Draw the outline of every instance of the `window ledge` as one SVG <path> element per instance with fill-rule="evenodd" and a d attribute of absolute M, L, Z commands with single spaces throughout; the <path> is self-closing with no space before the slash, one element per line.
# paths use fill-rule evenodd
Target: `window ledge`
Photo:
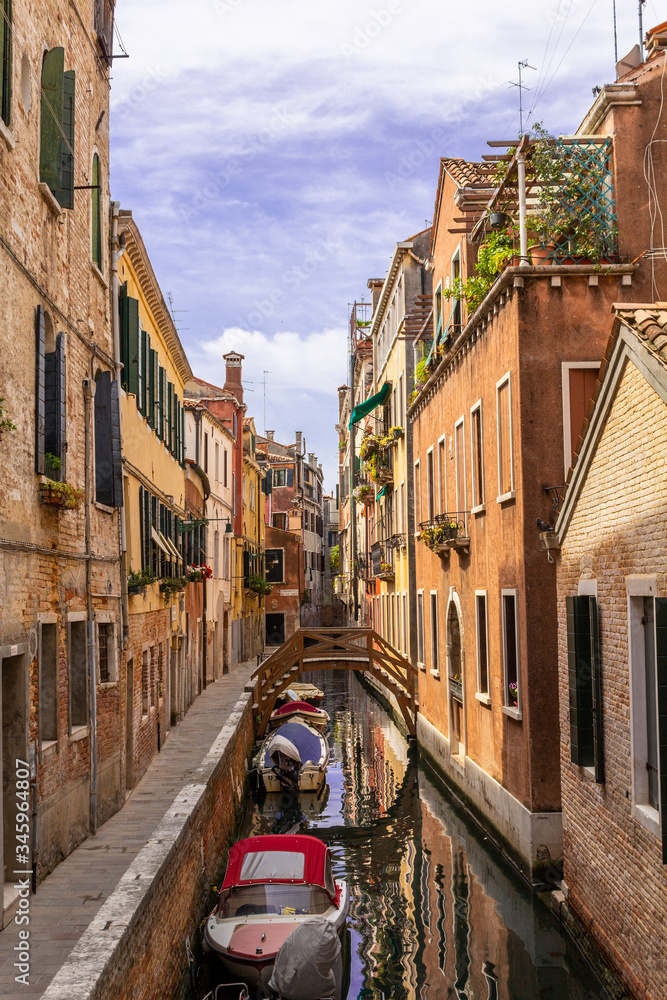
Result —
<path fill-rule="evenodd" d="M 4 139 L 9 149 L 12 150 L 16 147 L 16 140 L 13 134 L 7 125 L 0 119 L 0 134 Z"/>
<path fill-rule="evenodd" d="M 435 678 L 439 680 L 441 676 L 440 671 L 437 669 L 430 669 L 430 674 Z"/>
<path fill-rule="evenodd" d="M 499 496 L 495 499 L 498 504 L 503 504 L 515 500 L 516 495 L 516 491 L 513 490 L 509 492 Z"/>
<path fill-rule="evenodd" d="M 475 516 L 478 516 L 486 513 L 486 504 L 482 503 L 472 508 L 471 509 L 470 513 Z"/>
<path fill-rule="evenodd" d="M 82 726 L 74 727 L 71 732 L 69 738 L 71 743 L 80 741 L 86 738 L 89 734 L 89 728 L 86 724 L 86 726 Z"/>
<path fill-rule="evenodd" d="M 418 662 L 417 665 L 419 669 L 425 672 L 425 670 L 426 668 L 424 663 Z"/>
<path fill-rule="evenodd" d="M 484 705 L 489 706 L 491 705 L 491 696 L 484 693 L 476 692 L 475 697 L 478 701 Z"/>
<path fill-rule="evenodd" d="M 91 260 L 91 269 L 94 274 L 100 282 L 107 291 L 109 287 L 109 283 L 95 263 Z"/>
<path fill-rule="evenodd" d="M 42 195 L 46 203 L 54 215 L 59 216 L 63 214 L 63 210 L 59 203 L 51 191 L 48 185 L 44 182 L 38 182 L 38 188 Z"/>
<path fill-rule="evenodd" d="M 651 833 L 657 838 L 661 837 L 659 812 L 646 803 L 634 803 L 632 809 L 632 813 L 634 818 Z"/>
<path fill-rule="evenodd" d="M 118 682 L 115 680 L 111 680 L 113 681 L 98 682 L 98 689 L 104 690 L 116 688 L 118 687 Z"/>
<path fill-rule="evenodd" d="M 43 758 L 53 755 L 57 752 L 58 740 L 45 740 L 41 742 L 41 754 Z"/>
<path fill-rule="evenodd" d="M 94 501 L 94 506 L 99 510 L 106 513 L 111 514 L 116 514 L 117 508 L 106 505 L 97 501 Z"/>
<path fill-rule="evenodd" d="M 522 714 L 521 710 L 513 707 L 507 706 L 502 706 L 502 712 L 511 718 L 517 721 L 522 721 Z"/>

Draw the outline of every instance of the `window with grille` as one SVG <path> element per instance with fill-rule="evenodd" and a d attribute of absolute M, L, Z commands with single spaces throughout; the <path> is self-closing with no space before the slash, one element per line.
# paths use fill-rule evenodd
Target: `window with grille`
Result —
<path fill-rule="evenodd" d="M 150 674 L 149 661 L 149 653 L 146 649 L 142 654 L 142 714 L 147 716 L 149 709 Z M 187 630 L 185 635 L 188 635 Z"/>
<path fill-rule="evenodd" d="M 476 591 L 475 599 L 476 609 L 477 653 L 477 690 L 479 694 L 488 696 L 489 692 L 488 658 L 488 630 L 487 595 L 485 591 Z"/>
<path fill-rule="evenodd" d="M 437 592 L 432 591 L 430 594 L 430 614 L 431 636 L 431 670 L 436 673 L 439 668 L 439 633 L 438 610 L 438 597 Z"/>
<path fill-rule="evenodd" d="M 0 118 L 8 127 L 11 122 L 12 74 L 12 0 L 0 0 L 0 50 Z"/>
<path fill-rule="evenodd" d="M 501 591 L 502 611 L 503 643 L 504 691 L 504 703 L 507 708 L 519 712 L 521 708 L 521 696 L 519 666 L 519 643 L 517 593 L 514 589 Z"/>
<path fill-rule="evenodd" d="M 424 596 L 423 591 L 418 591 L 417 596 L 417 653 L 418 663 L 423 666 L 425 661 L 424 658 L 425 654 L 424 647 Z"/>
<path fill-rule="evenodd" d="M 98 670 L 100 683 L 108 683 L 113 679 L 112 672 L 113 664 L 112 660 L 113 650 L 113 624 L 109 622 L 100 622 L 98 625 Z"/>

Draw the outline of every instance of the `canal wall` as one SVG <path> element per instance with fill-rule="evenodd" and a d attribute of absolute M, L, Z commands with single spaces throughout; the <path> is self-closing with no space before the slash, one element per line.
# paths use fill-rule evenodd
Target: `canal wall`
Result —
<path fill-rule="evenodd" d="M 141 850 L 76 945 L 68 959 L 44 993 L 41 1000 L 117 1000 L 128 996 L 136 1000 L 153 1000 L 157 997 L 183 998 L 190 995 L 185 943 L 187 935 L 192 940 L 211 903 L 211 884 L 219 873 L 222 859 L 232 841 L 245 797 L 248 756 L 254 742 L 251 690 L 247 687 L 198 768 L 193 771 L 190 783 L 183 787 L 146 845 Z"/>

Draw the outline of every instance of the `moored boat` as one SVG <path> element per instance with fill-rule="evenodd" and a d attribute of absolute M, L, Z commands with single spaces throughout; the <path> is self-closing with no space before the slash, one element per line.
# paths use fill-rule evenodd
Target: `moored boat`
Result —
<path fill-rule="evenodd" d="M 284 723 L 268 735 L 263 742 L 252 764 L 258 779 L 263 785 L 267 792 L 276 792 L 285 789 L 297 789 L 301 791 L 317 791 L 324 780 L 329 758 L 329 750 L 328 745 L 321 732 L 300 719 Z"/>
<path fill-rule="evenodd" d="M 330 719 L 329 714 L 323 709 L 304 701 L 291 701 L 274 710 L 271 714 L 269 721 L 269 728 L 275 728 L 287 721 L 298 719 L 318 729 L 324 729 Z"/>
<path fill-rule="evenodd" d="M 231 848 L 226 872 L 216 908 L 207 919 L 204 930 L 205 946 L 218 955 L 230 972 L 254 988 L 268 984 L 278 951 L 295 928 L 314 917 L 329 922 L 339 934 L 344 928 L 349 906 L 349 891 L 346 883 L 333 877 L 330 849 L 317 838 L 301 835 L 269 835 L 249 838 L 238 842 Z"/>

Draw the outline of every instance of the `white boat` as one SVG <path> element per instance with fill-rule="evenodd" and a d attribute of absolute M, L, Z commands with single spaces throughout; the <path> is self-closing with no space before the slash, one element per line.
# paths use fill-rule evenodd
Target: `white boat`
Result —
<path fill-rule="evenodd" d="M 216 908 L 207 919 L 204 930 L 204 946 L 219 956 L 231 974 L 255 988 L 268 985 L 278 951 L 289 936 L 299 925 L 315 917 L 330 923 L 339 935 L 344 929 L 349 906 L 349 890 L 344 880 L 334 881 L 329 848 L 317 838 L 301 835 L 268 835 L 249 838 L 238 842 L 231 848 L 226 872 Z"/>
<path fill-rule="evenodd" d="M 321 732 L 299 719 L 295 719 L 282 725 L 265 738 L 253 763 L 258 780 L 268 792 L 276 792 L 286 789 L 297 789 L 302 792 L 307 791 L 317 791 L 324 780 L 329 759 L 329 747 Z"/>
<path fill-rule="evenodd" d="M 298 719 L 307 723 L 315 728 L 323 730 L 330 720 L 329 714 L 323 709 L 319 708 L 304 701 L 291 701 L 276 709 L 271 713 L 269 721 L 269 728 L 276 728 L 285 722 Z"/>

